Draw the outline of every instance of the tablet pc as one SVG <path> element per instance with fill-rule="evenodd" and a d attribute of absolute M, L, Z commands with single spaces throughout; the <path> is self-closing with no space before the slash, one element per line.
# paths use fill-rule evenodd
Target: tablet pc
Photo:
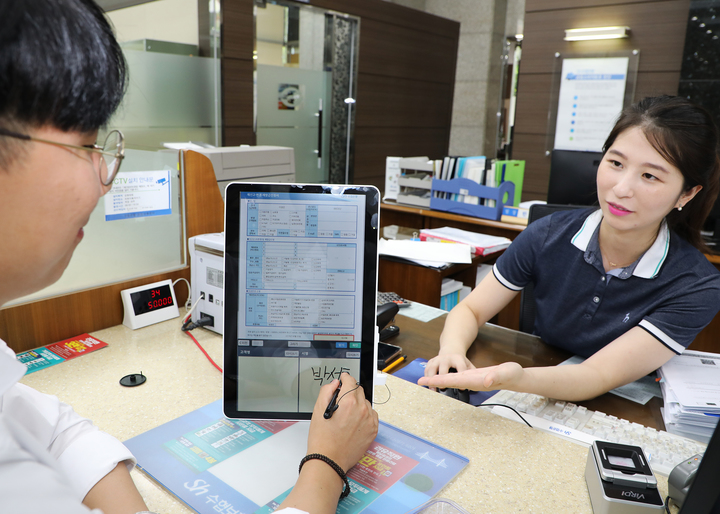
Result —
<path fill-rule="evenodd" d="M 379 192 L 374 186 L 273 184 L 267 183 L 230 183 L 226 189 L 224 275 L 224 333 L 223 407 L 225 416 L 231 418 L 303 420 L 310 418 L 321 386 L 347 372 L 362 384 L 367 399 L 372 403 L 376 353 L 376 293 L 377 289 Z"/>

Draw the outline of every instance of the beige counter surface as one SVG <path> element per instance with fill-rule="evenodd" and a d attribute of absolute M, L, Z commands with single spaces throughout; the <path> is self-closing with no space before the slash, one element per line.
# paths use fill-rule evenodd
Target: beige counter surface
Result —
<path fill-rule="evenodd" d="M 437 496 L 452 499 L 470 513 L 592 513 L 584 476 L 587 448 L 492 414 L 483 409 L 464 404 L 389 375 L 386 386 L 377 386 L 375 392 L 376 409 L 382 420 L 468 457 L 471 463 Z M 22 382 L 43 392 L 55 395 L 73 406 L 78 413 L 93 420 L 98 427 L 123 441 L 221 398 L 221 373 L 211 365 L 189 337 L 181 332 L 179 318 L 132 332 L 122 325 L 91 334 L 110 345 L 101 350 L 26 376 Z M 163 514 L 181 514 L 194 512 L 136 469 L 132 475 L 150 509 Z M 199 328 L 192 332 L 213 359 L 222 367 L 222 337 Z M 125 388 L 118 382 L 124 375 L 142 372 L 148 381 L 139 387 Z M 658 475 L 660 492 L 665 498 L 667 491 L 667 480 Z"/>

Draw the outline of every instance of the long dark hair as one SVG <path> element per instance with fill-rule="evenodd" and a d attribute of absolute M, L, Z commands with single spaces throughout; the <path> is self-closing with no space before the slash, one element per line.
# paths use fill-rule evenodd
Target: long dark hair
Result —
<path fill-rule="evenodd" d="M 603 154 L 611 147 L 618 135 L 627 130 L 636 127 L 640 127 L 648 141 L 665 160 L 680 170 L 684 178 L 683 192 L 687 191 L 699 184 L 703 189 L 679 211 L 674 208 L 667 216 L 668 227 L 701 251 L 708 251 L 700 231 L 714 204 L 720 190 L 720 160 L 718 156 L 718 129 L 709 113 L 702 107 L 692 103 L 684 98 L 672 96 L 647 97 L 623 110 L 603 147 Z"/>
<path fill-rule="evenodd" d="M 105 125 L 121 101 L 126 87 L 126 65 L 122 52 L 102 11 L 92 0 L 1 0 L 0 5 L 0 126 L 17 131 L 31 127 L 49 125 L 64 131 L 90 132 Z M 11 158 L 7 153 L 12 141 L 0 136 L 0 157 Z"/>

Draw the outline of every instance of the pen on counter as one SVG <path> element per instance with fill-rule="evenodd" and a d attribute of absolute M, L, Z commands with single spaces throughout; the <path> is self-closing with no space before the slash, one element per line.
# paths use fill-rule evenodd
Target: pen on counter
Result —
<path fill-rule="evenodd" d="M 382 370 L 383 373 L 387 373 L 392 370 L 394 369 L 407 359 L 407 355 L 403 355 L 395 360 L 387 366 Z"/>
<path fill-rule="evenodd" d="M 338 387 L 334 392 L 328 405 L 323 415 L 325 419 L 330 419 L 335 411 L 338 407 L 338 404 L 336 404 L 337 399 L 342 386 L 342 382 L 340 380 Z"/>

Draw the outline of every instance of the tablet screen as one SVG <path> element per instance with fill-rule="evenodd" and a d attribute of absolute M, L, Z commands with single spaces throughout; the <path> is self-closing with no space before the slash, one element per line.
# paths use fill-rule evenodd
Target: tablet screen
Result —
<path fill-rule="evenodd" d="M 362 383 L 368 400 L 372 401 L 372 382 L 374 374 L 375 301 L 377 282 L 377 253 L 379 193 L 374 187 L 233 183 L 226 189 L 224 344 L 224 413 L 228 417 L 279 419 L 309 419 L 321 387 L 346 372 Z"/>

